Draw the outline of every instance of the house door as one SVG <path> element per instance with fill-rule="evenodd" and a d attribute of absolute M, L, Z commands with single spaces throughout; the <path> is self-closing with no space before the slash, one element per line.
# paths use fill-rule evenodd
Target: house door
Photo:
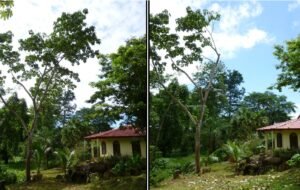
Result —
<path fill-rule="evenodd" d="M 120 150 L 120 145 L 119 141 L 114 141 L 113 144 L 113 150 L 114 156 L 120 156 L 121 155 Z"/>
<path fill-rule="evenodd" d="M 298 138 L 296 133 L 291 133 L 290 136 L 290 148 L 293 149 L 297 149 L 298 147 Z"/>

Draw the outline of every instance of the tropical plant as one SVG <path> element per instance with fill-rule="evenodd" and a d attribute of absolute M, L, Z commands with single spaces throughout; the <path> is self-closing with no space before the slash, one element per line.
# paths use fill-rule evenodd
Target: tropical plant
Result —
<path fill-rule="evenodd" d="M 238 163 L 238 161 L 239 161 L 243 158 L 244 154 L 244 152 L 240 146 L 235 142 L 228 141 L 227 143 L 223 145 L 223 147 L 227 154 L 228 158 L 229 161 L 231 162 Z"/>
<path fill-rule="evenodd" d="M 65 148 L 63 149 L 59 149 L 61 150 L 54 151 L 54 153 L 59 159 L 62 166 L 62 168 L 65 174 L 66 175 L 69 170 L 78 163 L 79 160 L 78 159 L 75 153 L 75 150 L 70 151 L 69 149 Z"/>
<path fill-rule="evenodd" d="M 292 167 L 300 167 L 300 154 L 299 153 L 294 155 L 293 155 L 291 159 L 287 161 L 287 164 Z"/>

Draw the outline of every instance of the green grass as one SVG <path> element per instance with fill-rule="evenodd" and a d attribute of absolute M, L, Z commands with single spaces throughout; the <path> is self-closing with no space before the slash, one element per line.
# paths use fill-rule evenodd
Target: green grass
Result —
<path fill-rule="evenodd" d="M 28 183 L 24 182 L 25 180 L 25 176 L 24 161 L 17 161 L 15 162 L 11 162 L 7 165 L 0 163 L 6 167 L 8 171 L 16 173 L 19 181 L 15 184 L 8 185 L 7 188 L 9 190 L 72 190 L 99 189 L 99 185 L 101 185 L 101 189 L 105 190 L 106 189 L 120 189 L 124 188 L 130 190 L 141 190 L 146 188 L 146 179 L 145 175 L 137 176 L 115 177 L 108 180 L 103 180 L 97 181 L 93 183 L 84 184 L 80 184 L 64 182 L 59 181 L 55 179 L 57 175 L 63 175 L 63 171 L 59 168 L 54 168 L 46 170 L 41 170 L 42 176 L 43 174 L 43 179 L 40 181 Z M 36 173 L 36 169 L 32 169 L 32 174 Z"/>
<path fill-rule="evenodd" d="M 203 175 L 199 176 L 195 174 L 189 174 L 183 175 L 178 179 L 174 180 L 171 178 L 169 178 L 160 183 L 157 187 L 151 187 L 151 189 L 158 190 L 177 190 L 201 189 L 230 190 L 250 190 L 254 189 L 269 190 L 300 190 L 300 169 L 293 169 L 282 172 L 271 172 L 264 175 L 250 176 L 235 175 L 234 170 L 233 164 L 226 162 L 219 163 L 213 164 L 211 166 L 212 171 Z"/>
<path fill-rule="evenodd" d="M 250 176 L 239 176 L 235 175 L 234 168 L 234 164 L 226 162 L 218 163 L 210 165 L 211 169 L 211 172 L 199 176 L 195 174 L 189 174 L 181 175 L 180 179 L 172 180 L 172 174 L 175 167 L 190 162 L 194 162 L 194 155 L 190 155 L 185 157 L 165 158 L 160 158 L 165 160 L 167 164 L 166 169 L 162 170 L 159 170 L 157 177 L 164 180 L 155 187 L 151 187 L 151 189 L 174 190 L 202 189 L 239 190 L 255 189 L 282 190 L 300 190 L 300 169 L 293 169 L 282 172 L 270 172 L 264 175 Z"/>

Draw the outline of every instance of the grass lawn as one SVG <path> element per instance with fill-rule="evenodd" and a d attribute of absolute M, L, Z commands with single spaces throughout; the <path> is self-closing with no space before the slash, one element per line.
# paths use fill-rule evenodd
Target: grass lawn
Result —
<path fill-rule="evenodd" d="M 41 181 L 28 183 L 28 184 L 24 182 L 19 182 L 19 183 L 7 186 L 7 190 L 55 190 L 72 190 L 89 189 L 89 184 L 80 184 L 68 183 L 60 182 L 55 179 L 56 176 L 60 174 L 60 175 L 64 174 L 62 170 L 58 168 L 53 168 L 55 169 L 43 170 L 40 172 L 43 174 L 43 178 Z M 24 169 L 22 172 L 25 173 Z"/>
<path fill-rule="evenodd" d="M 238 176 L 234 174 L 233 165 L 227 162 L 220 163 L 212 164 L 211 167 L 212 171 L 210 173 L 206 173 L 200 176 L 193 174 L 189 174 L 183 175 L 178 179 L 174 180 L 170 177 L 162 182 L 156 187 L 151 187 L 151 189 L 156 190 L 189 190 L 191 189 L 196 190 L 196 189 L 203 190 L 201 189 L 210 190 L 244 190 L 248 189 L 259 190 L 300 190 L 300 169 L 293 169 L 282 172 L 271 172 L 267 174 L 263 175 L 251 176 L 244 176 L 240 175 Z"/>
<path fill-rule="evenodd" d="M 108 180 L 101 180 L 94 183 L 80 184 L 64 182 L 59 181 L 55 179 L 57 175 L 63 175 L 63 171 L 59 168 L 55 168 L 46 170 L 41 170 L 42 176 L 43 174 L 43 179 L 40 181 L 28 183 L 24 183 L 25 175 L 24 162 L 20 161 L 18 162 L 11 162 L 7 165 L 0 163 L 2 165 L 6 167 L 9 172 L 13 172 L 17 175 L 18 181 L 17 183 L 6 186 L 8 190 L 74 190 L 97 189 L 101 189 L 105 190 L 116 189 L 137 190 L 142 190 L 146 189 L 146 179 L 145 175 L 136 176 L 114 177 Z M 31 172 L 37 172 L 34 168 Z"/>

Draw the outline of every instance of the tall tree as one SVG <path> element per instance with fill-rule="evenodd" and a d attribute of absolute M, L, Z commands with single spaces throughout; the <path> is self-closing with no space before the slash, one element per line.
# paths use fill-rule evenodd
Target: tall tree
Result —
<path fill-rule="evenodd" d="M 146 77 L 147 68 L 146 51 L 146 37 L 141 38 L 133 38 L 127 41 L 125 46 L 121 46 L 116 53 L 113 53 L 109 55 L 100 55 L 100 64 L 102 67 L 99 81 L 91 84 L 98 90 L 90 98 L 89 102 L 94 104 L 95 109 L 101 110 L 105 113 L 110 114 L 113 119 L 122 119 L 137 126 L 138 127 L 145 128 L 147 124 L 146 119 L 146 111 L 147 113 L 146 104 L 147 100 Z M 112 102 L 108 104 L 108 100 Z"/>
<path fill-rule="evenodd" d="M 12 32 L 7 32 L 0 35 L 0 62 L 8 67 L 8 72 L 11 76 L 12 81 L 23 89 L 29 97 L 32 104 L 33 112 L 32 118 L 28 126 L 16 111 L 15 112 L 7 102 L 4 96 L 7 92 L 3 87 L 6 77 L 3 73 L 0 76 L 0 99 L 4 104 L 16 117 L 20 122 L 27 136 L 26 151 L 26 181 L 30 181 L 30 166 L 32 154 L 32 145 L 33 135 L 37 127 L 39 115 L 42 115 L 42 107 L 46 99 L 58 89 L 75 89 L 74 80 L 79 81 L 79 75 L 66 66 L 68 63 L 72 65 L 82 62 L 86 62 L 88 58 L 93 57 L 98 53 L 90 47 L 101 42 L 96 36 L 94 26 L 88 26 L 85 22 L 87 12 L 88 13 L 87 9 L 82 10 L 71 14 L 64 13 L 54 22 L 53 31 L 48 35 L 44 33 L 35 33 L 29 30 L 29 37 L 19 41 L 20 45 L 19 51 L 14 51 L 12 45 Z M 28 86 L 27 81 L 34 81 L 33 86 Z M 21 51 L 26 56 L 20 56 Z"/>
<path fill-rule="evenodd" d="M 109 127 L 113 124 L 114 120 L 111 120 L 111 117 L 104 113 L 100 110 L 96 110 L 93 108 L 83 108 L 79 110 L 78 110 L 67 122 L 64 126 L 61 131 L 62 138 L 61 139 L 62 143 L 66 145 L 70 148 L 76 146 L 80 140 L 81 139 L 86 136 L 92 133 L 101 132 L 106 131 L 112 129 Z"/>
<path fill-rule="evenodd" d="M 212 83 L 216 76 L 216 72 L 220 63 L 220 54 L 213 39 L 212 33 L 209 29 L 210 24 L 214 21 L 219 19 L 219 15 L 215 13 L 207 11 L 193 10 L 189 7 L 186 8 L 187 14 L 183 17 L 176 19 L 176 31 L 179 33 L 171 33 L 171 30 L 169 26 L 169 18 L 170 14 L 166 10 L 156 15 L 150 15 L 150 54 L 153 71 L 155 71 L 158 77 L 162 75 L 168 62 L 172 68 L 186 76 L 195 87 L 199 97 L 198 110 L 197 115 L 192 114 L 187 105 L 183 103 L 170 92 L 168 91 L 170 96 L 186 113 L 195 127 L 195 158 L 196 172 L 200 174 L 200 133 L 203 122 L 207 99 L 212 87 Z M 200 67 L 206 64 L 210 70 L 205 82 L 204 86 L 198 84 L 192 77 L 191 73 L 187 73 L 184 69 L 185 66 L 191 65 L 192 64 L 198 64 Z M 205 48 L 209 50 L 215 56 L 207 57 L 202 53 Z M 164 80 L 157 80 L 162 88 L 167 89 L 163 81 Z M 165 54 L 160 54 L 161 52 L 165 52 Z"/>
<path fill-rule="evenodd" d="M 242 103 L 243 105 L 244 106 L 254 112 L 262 112 L 262 114 L 268 118 L 269 122 L 269 124 L 273 124 L 276 122 L 280 122 L 285 121 L 290 119 L 289 115 L 293 112 L 295 112 L 295 105 L 293 102 L 287 101 L 287 97 L 282 95 L 280 96 L 268 91 L 267 91 L 263 93 L 258 92 L 254 92 L 245 97 Z"/>
<path fill-rule="evenodd" d="M 232 70 L 228 70 L 226 74 L 225 81 L 224 81 L 227 87 L 226 94 L 226 95 L 228 102 L 228 107 L 227 105 L 225 109 L 226 115 L 229 118 L 237 111 L 240 105 L 242 99 L 245 93 L 245 89 L 240 87 L 239 87 L 243 82 L 243 78 L 242 74 L 235 70 L 231 71 Z"/>
<path fill-rule="evenodd" d="M 276 58 L 280 61 L 280 64 L 275 67 L 280 70 L 281 70 L 281 72 L 278 76 L 276 84 L 275 83 L 273 87 L 281 91 L 282 87 L 291 87 L 294 91 L 298 91 L 300 88 L 300 69 L 299 71 L 300 63 L 300 34 L 297 38 L 287 41 L 285 46 L 281 45 L 276 45 L 275 48 L 274 54 Z"/>

